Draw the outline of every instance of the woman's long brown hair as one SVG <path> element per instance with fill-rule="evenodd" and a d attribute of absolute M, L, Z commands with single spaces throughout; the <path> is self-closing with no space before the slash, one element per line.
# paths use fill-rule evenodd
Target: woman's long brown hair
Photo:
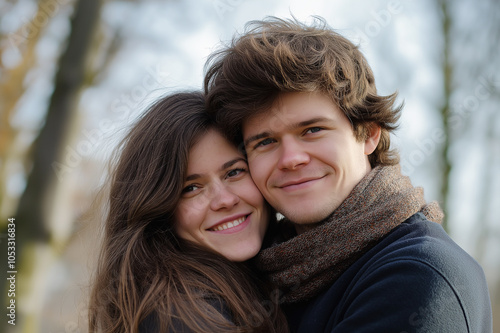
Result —
<path fill-rule="evenodd" d="M 135 125 L 121 144 L 116 166 L 112 175 L 108 202 L 109 210 L 105 224 L 105 232 L 89 306 L 89 332 L 138 332 L 141 323 L 147 318 L 154 318 L 160 332 L 174 332 L 180 328 L 194 332 L 286 332 L 285 321 L 277 306 L 277 292 L 274 298 L 261 287 L 260 279 L 247 264 L 232 263 L 223 257 L 179 238 L 173 232 L 173 214 L 180 196 L 188 161 L 189 150 L 200 137 L 214 126 L 204 109 L 205 101 L 202 93 L 189 92 L 174 94 L 161 99 L 151 106 Z"/>

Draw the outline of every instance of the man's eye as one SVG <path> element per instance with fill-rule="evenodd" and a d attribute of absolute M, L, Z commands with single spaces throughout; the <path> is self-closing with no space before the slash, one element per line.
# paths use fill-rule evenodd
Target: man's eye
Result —
<path fill-rule="evenodd" d="M 267 138 L 257 143 L 254 148 L 257 148 L 261 146 L 265 146 L 270 144 L 274 142 L 274 140 L 270 138 Z"/>
<path fill-rule="evenodd" d="M 315 133 L 320 131 L 323 129 L 320 127 L 310 127 L 312 128 L 308 128 L 305 133 L 307 134 L 311 133 Z"/>

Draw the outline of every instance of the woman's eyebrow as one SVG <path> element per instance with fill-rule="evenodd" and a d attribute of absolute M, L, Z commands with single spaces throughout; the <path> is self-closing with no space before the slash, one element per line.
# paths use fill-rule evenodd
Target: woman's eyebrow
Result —
<path fill-rule="evenodd" d="M 229 168 L 238 162 L 241 161 L 245 163 L 246 163 L 246 160 L 242 157 L 238 157 L 236 158 L 231 160 L 225 163 L 221 166 L 220 171 L 222 171 L 228 168 Z M 191 181 L 202 177 L 202 174 L 191 174 L 186 177 L 185 181 Z"/>
<path fill-rule="evenodd" d="M 235 164 L 240 161 L 242 161 L 246 163 L 246 161 L 243 157 L 240 157 L 233 159 L 223 164 L 221 168 L 220 169 L 221 171 L 226 169 L 229 168 Z"/>
<path fill-rule="evenodd" d="M 201 178 L 201 174 L 192 174 L 188 176 L 187 176 L 185 180 L 185 181 L 189 181 L 194 180 L 200 178 Z"/>

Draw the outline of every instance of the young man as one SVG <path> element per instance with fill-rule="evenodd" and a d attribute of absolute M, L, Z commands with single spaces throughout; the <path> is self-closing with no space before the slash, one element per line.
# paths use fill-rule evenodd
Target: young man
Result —
<path fill-rule="evenodd" d="M 394 105 L 396 95 L 382 96 L 377 94 L 373 74 L 364 57 L 351 42 L 334 32 L 319 18 L 310 27 L 299 22 L 270 18 L 265 21 L 251 22 L 245 34 L 234 39 L 232 44 L 209 58 L 205 87 L 209 108 L 232 139 L 243 144 L 254 181 L 269 203 L 285 217 L 272 245 L 262 250 L 256 259 L 257 266 L 268 274 L 282 294 L 281 300 L 292 330 L 303 332 L 492 332 L 491 306 L 484 274 L 479 264 L 449 238 L 440 225 L 442 213 L 437 203 L 426 204 L 421 189 L 413 187 L 407 177 L 401 175 L 398 154 L 390 149 L 390 133 L 395 127 L 402 107 Z M 289 225 L 293 226 L 293 232 L 286 232 Z"/>

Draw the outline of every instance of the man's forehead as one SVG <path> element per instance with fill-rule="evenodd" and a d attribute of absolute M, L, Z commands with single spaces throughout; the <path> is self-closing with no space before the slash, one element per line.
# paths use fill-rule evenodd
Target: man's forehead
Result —
<path fill-rule="evenodd" d="M 243 137 L 246 139 L 247 136 L 252 135 L 259 134 L 263 132 L 270 133 L 278 132 L 286 127 L 288 127 L 293 123 L 297 121 L 298 116 L 292 113 L 288 112 L 286 108 L 278 109 L 274 107 L 268 110 L 263 111 L 249 117 L 244 121 L 242 125 Z"/>
<path fill-rule="evenodd" d="M 325 93 L 318 91 L 313 91 L 309 92 L 284 92 L 278 95 L 269 108 L 258 110 L 242 122 L 242 132 L 244 140 L 247 140 L 249 136 L 254 136 L 264 133 L 275 133 L 287 129 L 291 129 L 319 121 L 326 118 L 337 119 L 339 114 L 333 110 L 338 108 L 335 102 Z"/>
<path fill-rule="evenodd" d="M 265 131 L 273 132 L 282 127 L 293 123 L 299 121 L 301 114 L 292 113 L 287 106 L 282 103 L 280 96 L 278 96 L 270 108 L 263 109 L 256 112 L 243 121 L 242 126 L 244 136 L 249 130 L 254 131 L 261 131 L 266 127 Z"/>

